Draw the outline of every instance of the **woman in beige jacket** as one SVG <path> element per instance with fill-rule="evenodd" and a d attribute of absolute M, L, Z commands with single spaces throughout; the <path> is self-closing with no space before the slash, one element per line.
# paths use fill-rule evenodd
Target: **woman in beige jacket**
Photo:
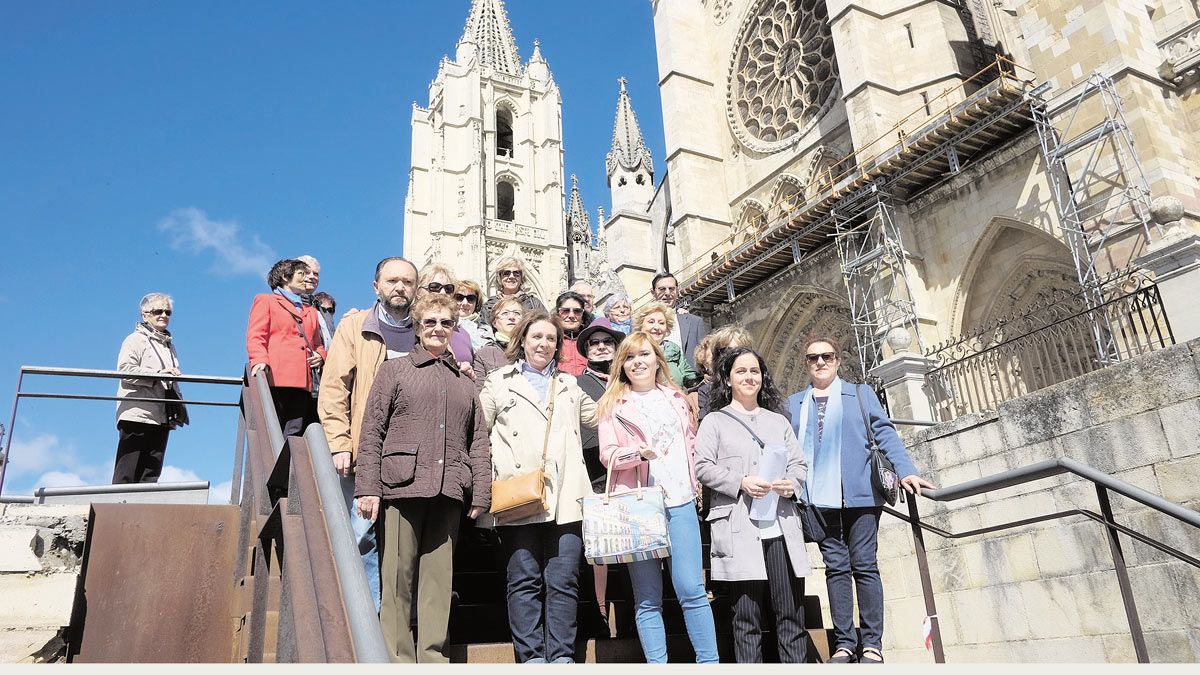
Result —
<path fill-rule="evenodd" d="M 560 323 L 542 310 L 527 313 L 514 332 L 508 351 L 513 363 L 489 373 L 480 395 L 485 420 L 491 430 L 493 480 L 509 479 L 543 468 L 543 450 L 547 512 L 498 527 L 498 532 L 507 557 L 507 593 L 509 622 L 518 663 L 574 663 L 574 645 L 577 631 L 578 575 L 582 560 L 581 497 L 592 492 L 582 453 L 580 425 L 596 426 L 595 403 L 579 387 L 574 376 L 556 370 L 563 341 Z"/>

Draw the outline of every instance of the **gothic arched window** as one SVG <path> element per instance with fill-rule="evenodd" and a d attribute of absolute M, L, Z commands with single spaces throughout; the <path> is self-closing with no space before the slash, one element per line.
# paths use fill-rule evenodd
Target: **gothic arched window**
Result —
<path fill-rule="evenodd" d="M 514 153 L 513 116 L 509 110 L 502 108 L 498 108 L 496 115 L 496 127 L 497 131 L 496 142 L 496 152 L 498 156 L 507 157 L 512 158 Z"/>
<path fill-rule="evenodd" d="M 515 188 L 513 184 L 507 181 L 501 180 L 497 184 L 497 219 L 512 222 L 515 218 Z"/>

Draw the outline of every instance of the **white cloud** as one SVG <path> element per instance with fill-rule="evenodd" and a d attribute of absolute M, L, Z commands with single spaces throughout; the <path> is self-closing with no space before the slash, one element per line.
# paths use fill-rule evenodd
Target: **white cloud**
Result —
<path fill-rule="evenodd" d="M 216 257 L 210 270 L 221 276 L 244 274 L 263 275 L 276 258 L 274 251 L 255 234 L 249 234 L 248 241 L 239 222 L 213 220 L 200 208 L 188 207 L 174 210 L 158 223 L 157 228 L 169 235 L 172 248 L 198 255 L 210 252 Z"/>
<path fill-rule="evenodd" d="M 184 469 L 170 465 L 164 465 L 160 474 L 158 482 L 163 483 L 188 482 L 198 482 L 204 480 L 193 471 L 189 469 Z"/>
<path fill-rule="evenodd" d="M 8 470 L 11 475 L 17 475 L 28 474 L 43 471 L 56 463 L 56 458 L 70 451 L 59 447 L 59 439 L 55 434 L 42 433 L 27 440 L 19 437 L 12 439 L 9 456 L 11 460 Z"/>
<path fill-rule="evenodd" d="M 45 487 L 49 488 L 60 487 L 70 487 L 86 485 L 90 483 L 76 473 L 72 472 L 51 471 L 41 475 L 33 484 L 37 487 Z"/>
<path fill-rule="evenodd" d="M 225 481 L 214 486 L 211 486 L 209 492 L 209 504 L 228 504 L 231 495 L 232 481 Z"/>

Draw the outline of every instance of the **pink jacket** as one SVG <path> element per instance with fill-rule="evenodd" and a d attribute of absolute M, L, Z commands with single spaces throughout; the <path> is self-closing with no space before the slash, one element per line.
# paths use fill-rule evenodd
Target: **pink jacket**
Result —
<path fill-rule="evenodd" d="M 622 398 L 610 414 L 600 419 L 598 425 L 601 462 L 607 467 L 612 466 L 612 491 L 614 494 L 637 488 L 639 473 L 643 487 L 648 481 L 649 462 L 641 457 L 639 445 L 646 437 L 636 405 L 626 398 Z M 696 430 L 685 395 L 677 389 L 660 384 L 659 388 L 669 397 L 685 431 L 684 444 L 686 449 L 691 480 L 696 483 L 694 448 L 696 435 Z"/>

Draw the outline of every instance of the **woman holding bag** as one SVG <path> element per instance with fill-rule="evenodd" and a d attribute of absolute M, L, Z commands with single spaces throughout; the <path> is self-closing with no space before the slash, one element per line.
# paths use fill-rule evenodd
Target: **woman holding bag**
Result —
<path fill-rule="evenodd" d="M 711 576 L 716 580 L 732 582 L 734 650 L 737 663 L 762 663 L 762 619 L 765 596 L 771 596 L 780 663 L 804 663 L 807 645 L 803 606 L 804 576 L 811 572 L 799 516 L 793 497 L 807 475 L 802 453 L 788 419 L 782 413 L 782 399 L 772 383 L 763 358 L 748 347 L 738 347 L 726 354 L 716 366 L 711 411 L 700 425 L 696 441 L 696 472 L 700 482 L 714 491 L 708 517 L 711 528 Z M 755 503 L 763 510 L 756 514 Z"/>
<path fill-rule="evenodd" d="M 812 507 L 819 509 L 824 523 L 824 536 L 818 543 L 825 564 L 829 605 L 836 641 L 829 663 L 882 663 L 883 589 L 877 561 L 877 535 L 884 497 L 873 488 L 871 477 L 871 439 L 877 439 L 880 449 L 893 464 L 904 489 L 911 493 L 936 486 L 920 477 L 894 427 L 871 388 L 844 382 L 838 375 L 840 349 L 835 338 L 814 335 L 804 341 L 804 352 L 811 381 L 810 387 L 787 398 L 787 412 L 809 468 L 807 487 Z M 854 590 L 858 596 L 861 636 L 861 657 L 856 657 L 860 644 L 853 622 Z"/>
<path fill-rule="evenodd" d="M 574 376 L 555 369 L 564 342 L 559 322 L 544 311 L 530 311 L 514 330 L 508 351 L 511 364 L 490 372 L 479 395 L 486 422 L 491 430 L 493 478 L 492 511 L 497 517 L 497 531 L 507 558 L 507 598 L 509 622 L 518 663 L 573 663 L 577 624 L 579 580 L 582 552 L 580 498 L 592 491 L 582 452 L 579 425 L 596 426 L 596 404 L 580 389 Z M 540 487 L 532 508 L 506 509 L 513 484 L 528 485 L 531 473 Z"/>
<path fill-rule="evenodd" d="M 602 462 L 611 469 L 613 491 L 633 489 L 640 485 L 660 485 L 665 493 L 667 527 L 671 545 L 668 563 L 672 583 L 683 612 L 688 635 L 699 663 L 718 663 L 714 620 L 704 585 L 699 524 L 695 503 L 698 492 L 694 460 L 695 424 L 684 393 L 672 384 L 668 364 L 656 340 L 638 330 L 621 342 L 610 368 L 610 379 L 604 395 L 598 403 L 600 454 Z M 650 559 L 627 563 L 636 602 L 635 621 L 647 663 L 667 662 L 665 631 L 662 616 L 662 560 Z"/>

